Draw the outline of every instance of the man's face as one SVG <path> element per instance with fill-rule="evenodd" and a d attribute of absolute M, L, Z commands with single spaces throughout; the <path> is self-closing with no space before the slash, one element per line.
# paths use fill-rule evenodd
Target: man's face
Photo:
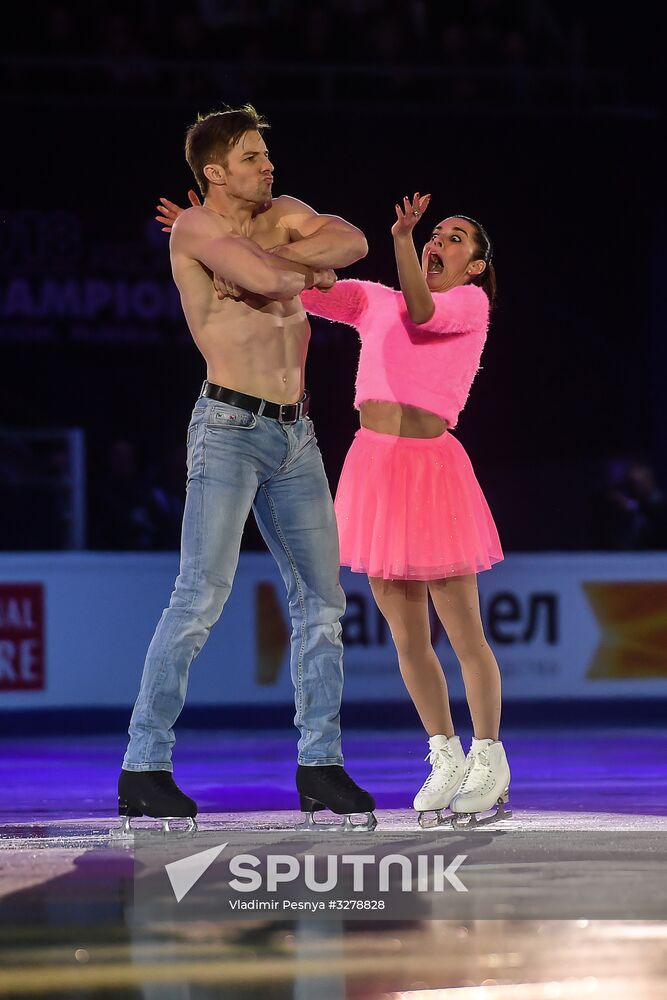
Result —
<path fill-rule="evenodd" d="M 226 190 L 228 196 L 258 204 L 270 202 L 274 168 L 269 158 L 268 150 L 260 133 L 256 131 L 245 132 L 229 152 L 225 168 Z"/>

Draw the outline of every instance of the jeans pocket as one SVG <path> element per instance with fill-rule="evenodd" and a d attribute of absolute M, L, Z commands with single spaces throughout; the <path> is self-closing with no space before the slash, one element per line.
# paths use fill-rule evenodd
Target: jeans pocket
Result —
<path fill-rule="evenodd" d="M 206 425 L 207 429 L 236 429 L 249 430 L 253 428 L 257 425 L 257 415 L 253 412 L 226 404 L 211 407 L 207 417 Z"/>
<path fill-rule="evenodd" d="M 196 447 L 199 429 L 201 425 L 199 420 L 193 419 L 188 426 L 186 442 L 186 455 L 187 453 L 186 465 L 188 477 L 192 474 L 194 464 Z"/>

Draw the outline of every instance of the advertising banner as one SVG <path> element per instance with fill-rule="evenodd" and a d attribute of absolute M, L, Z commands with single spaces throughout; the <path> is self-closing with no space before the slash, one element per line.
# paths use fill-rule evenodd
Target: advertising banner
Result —
<path fill-rule="evenodd" d="M 501 665 L 505 702 L 513 699 L 663 697 L 667 696 L 667 554 L 534 554 L 512 556 L 479 578 L 481 609 L 487 637 Z M 13 708 L 130 706 L 135 698 L 147 646 L 163 609 L 167 605 L 178 567 L 176 554 L 32 553 L 0 556 L 0 711 Z M 269 554 L 244 552 L 223 614 L 191 669 L 188 705 L 289 704 L 293 697 L 289 666 L 290 625 L 283 581 Z M 348 602 L 342 628 L 345 647 L 345 701 L 382 703 L 406 698 L 389 629 L 375 606 L 366 577 L 342 569 L 341 578 Z M 464 697 L 458 664 L 442 627 L 432 613 L 432 634 L 453 698 Z"/>

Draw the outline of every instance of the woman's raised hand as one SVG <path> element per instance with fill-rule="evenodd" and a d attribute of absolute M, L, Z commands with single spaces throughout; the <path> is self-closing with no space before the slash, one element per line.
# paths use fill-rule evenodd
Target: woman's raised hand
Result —
<path fill-rule="evenodd" d="M 163 197 L 159 197 L 160 204 L 155 207 L 159 214 L 155 217 L 158 222 L 162 224 L 162 232 L 171 232 L 171 229 L 176 219 L 185 209 Z M 192 207 L 200 207 L 202 203 L 194 190 L 190 189 L 187 196 Z"/>
<path fill-rule="evenodd" d="M 397 219 L 391 230 L 393 238 L 410 235 L 416 224 L 421 216 L 425 211 L 430 201 L 431 195 L 427 194 L 423 196 L 416 192 L 411 202 L 407 195 L 403 199 L 403 208 L 397 203 L 395 206 Z"/>

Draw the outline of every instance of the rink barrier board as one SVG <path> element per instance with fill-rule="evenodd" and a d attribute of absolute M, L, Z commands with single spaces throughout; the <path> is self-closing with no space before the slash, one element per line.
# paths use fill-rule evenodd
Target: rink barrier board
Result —
<path fill-rule="evenodd" d="M 505 711 L 519 703 L 548 704 L 591 702 L 584 715 L 593 711 L 593 703 L 645 701 L 647 706 L 667 700 L 667 553 L 513 554 L 493 569 L 478 576 L 485 631 L 502 668 Z M 6 712 L 126 711 L 134 702 L 148 642 L 169 597 L 178 568 L 177 553 L 69 553 L 0 553 L 0 721 Z M 292 703 L 293 692 L 289 669 L 289 626 L 283 582 L 269 553 L 242 553 L 233 589 L 222 616 L 191 670 L 187 710 L 234 713 L 248 706 L 270 717 Z M 345 706 L 388 706 L 405 704 L 406 698 L 388 628 L 374 605 L 366 577 L 343 570 L 340 577 L 348 601 L 342 627 L 345 645 Z M 463 701 L 464 693 L 458 664 L 439 622 L 432 618 L 433 643 L 444 667 L 452 700 Z"/>
<path fill-rule="evenodd" d="M 511 701 L 504 704 L 502 724 L 504 731 L 537 728 L 561 729 L 565 731 L 664 727 L 664 721 L 667 716 L 667 699 L 632 699 L 625 701 L 588 699 L 580 702 L 564 699 Z M 131 709 L 93 707 L 71 708 L 18 709 L 0 712 L 0 737 L 30 737 L 67 735 L 75 732 L 80 735 L 124 734 L 127 730 Z M 263 706 L 249 705 L 186 706 L 177 723 L 178 733 L 182 735 L 185 730 L 216 730 L 229 732 L 270 731 L 288 732 L 293 723 L 294 704 Z M 398 702 L 384 702 L 374 708 L 368 702 L 344 703 L 341 716 L 344 732 L 368 730 L 415 730 L 421 727 L 412 705 L 405 700 Z M 466 702 L 452 700 L 452 713 L 458 731 L 466 736 L 471 728 Z"/>

